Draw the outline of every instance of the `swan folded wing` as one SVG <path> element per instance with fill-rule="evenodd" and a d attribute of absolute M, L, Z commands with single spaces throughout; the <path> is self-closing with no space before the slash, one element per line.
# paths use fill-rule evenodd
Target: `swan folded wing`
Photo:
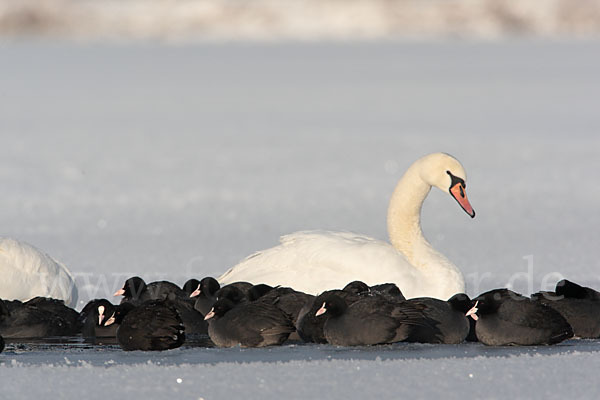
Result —
<path fill-rule="evenodd" d="M 281 237 L 280 245 L 253 254 L 229 270 L 218 279 L 222 283 L 230 283 L 236 281 L 248 281 L 252 283 L 264 283 L 274 286 L 279 285 L 288 286 L 307 293 L 316 294 L 325 290 L 342 287 L 352 280 L 361 280 L 370 285 L 391 281 L 401 286 L 410 287 L 416 280 L 418 272 L 411 267 L 406 258 L 388 243 L 348 232 L 303 231 Z"/>

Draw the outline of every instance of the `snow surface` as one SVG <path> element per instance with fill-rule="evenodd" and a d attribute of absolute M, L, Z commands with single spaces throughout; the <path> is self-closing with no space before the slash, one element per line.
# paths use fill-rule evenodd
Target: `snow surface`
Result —
<path fill-rule="evenodd" d="M 172 47 L 148 44 L 102 45 L 28 42 L 3 44 L 0 72 L 4 78 L 0 100 L 0 234 L 28 241 L 67 265 L 77 278 L 80 300 L 109 296 L 131 275 L 182 282 L 189 278 L 217 275 L 253 251 L 274 245 L 281 234 L 307 229 L 349 230 L 385 239 L 387 202 L 400 175 L 419 155 L 442 150 L 459 157 L 469 173 L 467 192 L 478 216 L 472 221 L 445 192 L 433 191 L 423 209 L 423 228 L 429 240 L 464 271 L 469 294 L 508 284 L 525 293 L 552 287 L 562 276 L 600 289 L 600 262 L 597 254 L 600 194 L 598 159 L 600 123 L 598 110 L 600 42 L 511 42 L 494 43 L 465 42 L 326 44 L 221 44 Z M 433 350 L 424 345 L 410 358 L 405 347 L 350 350 L 304 346 L 256 350 L 185 349 L 159 354 L 126 354 L 114 349 L 86 348 L 22 351 L 11 346 L 0 356 L 1 398 L 32 398 L 59 389 L 65 399 L 91 398 L 142 391 L 155 399 L 178 391 L 182 398 L 220 398 L 231 392 L 253 399 L 261 392 L 268 398 L 322 396 L 337 398 L 377 395 L 384 397 L 459 397 L 467 393 L 478 397 L 591 397 L 596 391 L 591 371 L 597 370 L 597 342 L 572 342 L 540 352 L 460 346 Z"/>

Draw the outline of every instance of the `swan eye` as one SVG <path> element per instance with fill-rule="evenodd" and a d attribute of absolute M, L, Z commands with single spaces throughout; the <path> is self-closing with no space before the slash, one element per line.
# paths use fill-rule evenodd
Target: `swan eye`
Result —
<path fill-rule="evenodd" d="M 449 171 L 446 171 L 448 175 L 449 175 L 451 179 L 451 182 L 450 189 L 458 184 L 460 185 L 460 188 L 461 196 L 464 197 L 464 189 L 466 188 L 466 184 L 464 180 L 461 178 L 454 175 Z"/>

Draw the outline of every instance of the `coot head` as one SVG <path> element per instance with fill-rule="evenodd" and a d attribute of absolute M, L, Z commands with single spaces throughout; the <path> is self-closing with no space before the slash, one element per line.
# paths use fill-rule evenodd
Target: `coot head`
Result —
<path fill-rule="evenodd" d="M 238 288 L 234 286 L 229 286 L 224 287 L 220 289 L 216 292 L 215 296 L 217 300 L 226 299 L 230 300 L 234 304 L 238 304 L 243 301 L 246 300 L 246 296 L 243 291 Z"/>
<path fill-rule="evenodd" d="M 273 287 L 265 284 L 259 284 L 251 287 L 248 292 L 248 300 L 253 301 L 254 301 L 271 291 L 273 290 Z"/>
<path fill-rule="evenodd" d="M 463 293 L 459 293 L 451 297 L 448 301 L 450 305 L 454 310 L 459 311 L 463 313 L 466 313 L 473 307 L 474 303 L 469 297 L 469 296 Z"/>
<path fill-rule="evenodd" d="M 555 289 L 556 295 L 563 296 L 567 298 L 584 299 L 598 299 L 598 293 L 593 290 L 579 285 L 573 282 L 569 281 L 565 279 L 558 282 Z"/>
<path fill-rule="evenodd" d="M 331 317 L 342 315 L 348 307 L 346 302 L 340 297 L 336 295 L 328 295 L 323 298 L 321 307 L 316 312 L 315 316 L 319 316 L 326 313 Z"/>
<path fill-rule="evenodd" d="M 223 316 L 230 310 L 235 307 L 235 304 L 230 300 L 226 298 L 223 298 L 216 301 L 209 313 L 207 313 L 204 319 L 209 320 L 213 318 L 217 319 Z"/>
<path fill-rule="evenodd" d="M 182 289 L 189 297 L 193 297 L 197 296 L 197 294 L 193 295 L 196 291 L 200 289 L 200 281 L 196 279 L 192 278 L 187 281 L 184 285 Z"/>
<path fill-rule="evenodd" d="M 356 294 L 356 295 L 364 293 L 368 293 L 370 290 L 369 286 L 365 283 L 361 281 L 355 281 L 348 283 L 342 290 L 346 292 Z"/>
<path fill-rule="evenodd" d="M 523 299 L 523 297 L 507 289 L 495 289 L 480 295 L 475 299 L 475 303 L 471 309 L 467 311 L 466 315 L 471 316 L 474 320 L 478 320 L 478 316 L 493 314 L 496 313 L 504 301 L 511 299 Z"/>
<path fill-rule="evenodd" d="M 95 307 L 92 312 L 92 316 L 94 323 L 98 326 L 105 326 L 106 321 L 113 316 L 116 310 L 116 307 L 106 299 L 99 299 L 94 302 Z"/>
<path fill-rule="evenodd" d="M 190 297 L 196 297 L 200 295 L 200 294 L 204 294 L 204 297 L 214 297 L 217 292 L 220 288 L 220 284 L 215 278 L 211 277 L 205 277 L 199 282 L 194 291 L 190 293 Z"/>
<path fill-rule="evenodd" d="M 390 283 L 380 284 L 372 286 L 370 291 L 396 298 L 399 300 L 405 300 L 405 298 L 401 291 L 396 284 Z"/>
<path fill-rule="evenodd" d="M 114 296 L 118 296 L 121 295 L 127 298 L 132 298 L 137 299 L 146 289 L 146 282 L 141 278 L 136 276 L 126 280 L 124 285 L 121 289 L 114 293 Z"/>

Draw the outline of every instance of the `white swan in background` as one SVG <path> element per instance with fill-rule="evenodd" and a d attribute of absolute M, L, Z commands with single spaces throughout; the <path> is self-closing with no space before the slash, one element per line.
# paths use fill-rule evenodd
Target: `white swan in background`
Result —
<path fill-rule="evenodd" d="M 360 280 L 369 285 L 391 282 L 396 284 L 407 298 L 427 296 L 446 300 L 453 295 L 465 291 L 463 275 L 455 265 L 432 247 L 422 234 L 420 216 L 422 205 L 432 186 L 449 192 L 469 216 L 474 217 L 475 213 L 466 196 L 466 173 L 458 160 L 445 153 L 434 153 L 421 158 L 411 165 L 397 185 L 390 201 L 387 220 L 391 244 L 362 235 L 344 232 L 314 231 L 298 232 L 281 237 L 281 245 L 255 253 L 227 271 L 218 280 L 223 284 L 240 281 L 288 286 L 314 295 L 326 290 L 341 288 L 351 281 Z"/>
<path fill-rule="evenodd" d="M 64 301 L 66 305 L 73 308 L 77 305 L 78 291 L 71 273 L 65 266 L 39 250 L 30 244 L 13 239 L 0 237 L 0 295 L 0 299 L 26 301 L 37 296 L 50 297 Z"/>

